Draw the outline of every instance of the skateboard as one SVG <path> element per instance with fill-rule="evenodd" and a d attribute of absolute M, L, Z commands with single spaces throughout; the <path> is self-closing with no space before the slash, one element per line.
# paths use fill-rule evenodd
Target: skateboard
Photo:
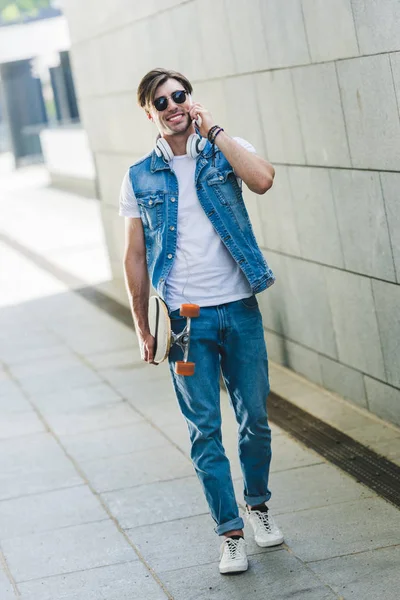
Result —
<path fill-rule="evenodd" d="M 154 363 L 159 364 L 165 360 L 168 356 L 171 346 L 175 344 L 179 346 L 183 352 L 183 360 L 175 362 L 175 372 L 180 375 L 187 376 L 193 375 L 195 370 L 195 363 L 188 361 L 190 343 L 191 319 L 199 316 L 200 312 L 200 306 L 193 304 L 182 304 L 180 308 L 180 315 L 186 318 L 186 324 L 182 332 L 175 334 L 172 330 L 167 307 L 164 301 L 156 295 L 149 298 L 149 309 L 148 313 L 150 333 L 156 340 L 154 356 Z"/>

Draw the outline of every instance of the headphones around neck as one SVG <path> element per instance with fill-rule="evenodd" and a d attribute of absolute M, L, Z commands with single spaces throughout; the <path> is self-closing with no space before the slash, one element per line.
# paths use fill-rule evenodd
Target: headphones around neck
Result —
<path fill-rule="evenodd" d="M 186 151 L 187 155 L 194 159 L 195 159 L 199 156 L 206 146 L 207 140 L 206 138 L 203 138 L 197 133 L 189 135 L 186 146 Z M 166 140 L 160 136 L 157 138 L 155 150 L 157 156 L 162 158 L 168 163 L 175 157 L 170 146 Z"/>

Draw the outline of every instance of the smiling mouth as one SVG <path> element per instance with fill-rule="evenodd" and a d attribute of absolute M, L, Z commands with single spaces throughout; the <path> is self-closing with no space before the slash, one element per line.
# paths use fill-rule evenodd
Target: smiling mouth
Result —
<path fill-rule="evenodd" d="M 175 122 L 181 119 L 185 115 L 182 113 L 177 113 L 166 119 L 169 122 Z"/>

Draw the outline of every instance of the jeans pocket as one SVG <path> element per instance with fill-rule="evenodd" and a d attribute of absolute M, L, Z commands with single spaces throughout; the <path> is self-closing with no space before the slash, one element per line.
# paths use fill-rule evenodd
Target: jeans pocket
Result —
<path fill-rule="evenodd" d="M 240 303 L 245 307 L 249 309 L 254 309 L 258 308 L 258 303 L 257 299 L 255 295 L 250 296 L 252 297 L 245 298 L 240 300 Z"/>

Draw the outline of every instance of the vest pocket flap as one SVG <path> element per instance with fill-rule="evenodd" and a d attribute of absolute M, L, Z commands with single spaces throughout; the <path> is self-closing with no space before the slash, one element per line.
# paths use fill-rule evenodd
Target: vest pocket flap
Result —
<path fill-rule="evenodd" d="M 225 183 L 229 175 L 234 173 L 233 169 L 223 170 L 212 169 L 208 175 L 207 177 L 207 181 L 208 185 L 215 185 Z"/>
<path fill-rule="evenodd" d="M 147 209 L 150 209 L 164 202 L 164 195 L 162 194 L 147 194 L 143 196 L 137 196 L 136 198 L 138 205 L 143 207 Z"/>

